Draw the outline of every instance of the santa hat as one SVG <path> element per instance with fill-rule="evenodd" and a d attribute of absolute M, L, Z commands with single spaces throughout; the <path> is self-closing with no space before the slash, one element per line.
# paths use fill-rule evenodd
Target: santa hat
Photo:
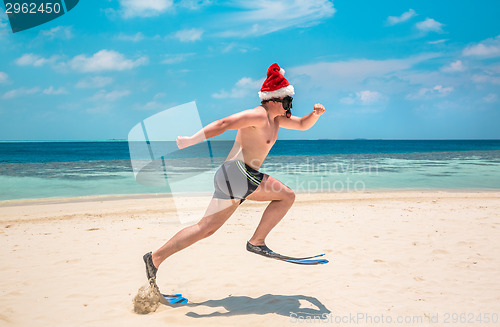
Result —
<path fill-rule="evenodd" d="M 294 88 L 287 80 L 284 76 L 285 70 L 279 67 L 278 63 L 274 63 L 268 68 L 267 73 L 267 77 L 263 84 L 259 93 L 260 100 L 269 100 L 273 98 L 281 98 L 286 96 L 290 96 L 294 95 Z"/>

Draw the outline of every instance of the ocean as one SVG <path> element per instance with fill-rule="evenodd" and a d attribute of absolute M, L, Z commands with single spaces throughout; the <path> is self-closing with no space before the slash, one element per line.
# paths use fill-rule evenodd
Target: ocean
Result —
<path fill-rule="evenodd" d="M 232 145 L 231 141 L 214 141 L 178 151 L 172 142 L 153 143 L 139 149 L 126 141 L 72 142 L 10 142 L 0 142 L 0 201 L 20 199 L 72 197 L 77 196 L 134 194 L 152 194 L 178 192 L 189 194 L 208 194 L 213 192 L 213 175 Z M 500 190 L 500 140 L 278 140 L 260 170 L 277 178 L 297 192 L 355 192 L 385 190 L 423 190 L 432 189 L 455 190 Z M 160 173 L 152 183 L 138 183 L 135 173 L 152 161 L 151 156 L 161 164 L 156 166 L 148 165 Z M 163 153 L 161 157 L 156 153 Z M 156 149 L 153 155 L 152 148 Z"/>

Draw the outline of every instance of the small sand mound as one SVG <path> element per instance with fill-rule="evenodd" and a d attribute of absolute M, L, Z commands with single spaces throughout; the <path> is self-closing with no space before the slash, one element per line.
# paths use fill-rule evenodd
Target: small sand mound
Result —
<path fill-rule="evenodd" d="M 156 311 L 160 303 L 161 295 L 157 287 L 153 287 L 149 284 L 142 286 L 138 291 L 137 295 L 133 298 L 134 307 L 134 311 L 139 314 L 147 314 Z"/>

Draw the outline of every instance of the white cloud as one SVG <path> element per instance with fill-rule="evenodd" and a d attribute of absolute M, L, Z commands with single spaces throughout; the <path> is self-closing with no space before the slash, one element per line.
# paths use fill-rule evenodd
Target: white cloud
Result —
<path fill-rule="evenodd" d="M 27 89 L 23 87 L 24 88 L 21 88 L 13 90 L 6 92 L 3 96 L 4 99 L 8 99 L 22 96 L 34 94 L 39 92 L 40 90 L 40 88 L 38 87 L 34 87 L 30 89 Z"/>
<path fill-rule="evenodd" d="M 221 53 L 227 53 L 235 51 L 242 53 L 246 53 L 250 51 L 260 50 L 257 47 L 253 47 L 249 45 L 241 44 L 234 42 L 232 42 L 226 45 L 222 45 L 221 51 L 220 49 Z"/>
<path fill-rule="evenodd" d="M 186 8 L 192 10 L 197 10 L 201 8 L 212 4 L 213 2 L 213 0 L 181 0 L 178 4 L 178 6 Z"/>
<path fill-rule="evenodd" d="M 438 44 L 443 43 L 448 41 L 450 39 L 441 39 L 439 40 L 426 42 L 429 44 Z"/>
<path fill-rule="evenodd" d="M 2 72 L 0 72 L 0 84 L 2 83 L 6 83 L 8 80 L 8 75 L 6 73 Z"/>
<path fill-rule="evenodd" d="M 173 6 L 173 0 L 119 0 L 120 4 L 122 8 L 121 13 L 124 18 L 142 17 L 146 17 L 157 16 L 165 12 Z"/>
<path fill-rule="evenodd" d="M 472 76 L 472 81 L 479 84 L 484 83 L 496 84 L 500 84 L 500 77 L 492 74 L 476 74 Z"/>
<path fill-rule="evenodd" d="M 4 10 L 0 10 L 0 29 L 3 29 L 7 27 L 8 25 L 7 20 L 8 22 L 8 17 Z"/>
<path fill-rule="evenodd" d="M 420 31 L 425 32 L 434 32 L 443 33 L 442 27 L 445 25 L 431 18 L 426 18 L 426 20 L 418 23 L 415 25 Z"/>
<path fill-rule="evenodd" d="M 351 104 L 370 105 L 376 104 L 384 100 L 386 100 L 386 97 L 379 92 L 375 91 L 365 90 L 364 91 L 360 91 L 343 98 L 340 99 L 340 102 L 346 104 L 353 105 Z"/>
<path fill-rule="evenodd" d="M 387 24 L 392 26 L 393 25 L 401 23 L 406 21 L 417 15 L 415 11 L 412 9 L 408 9 L 410 10 L 404 13 L 400 16 L 389 16 L 387 20 Z"/>
<path fill-rule="evenodd" d="M 286 72 L 290 74 L 288 80 L 293 84 L 292 79 L 307 80 L 307 86 L 316 89 L 326 88 L 330 89 L 345 90 L 359 89 L 361 83 L 370 78 L 379 78 L 404 71 L 421 62 L 440 56 L 438 53 L 422 54 L 407 58 L 401 59 L 372 60 L 368 59 L 353 59 L 348 61 L 322 62 L 290 68 Z"/>
<path fill-rule="evenodd" d="M 450 64 L 441 68 L 441 71 L 446 72 L 460 72 L 465 71 L 466 67 L 463 64 L 461 60 L 456 60 L 458 61 L 453 62 Z"/>
<path fill-rule="evenodd" d="M 52 40 L 56 38 L 61 39 L 69 40 L 69 39 L 73 38 L 72 28 L 69 26 L 58 26 L 48 30 L 44 30 L 40 31 L 40 35 L 45 36 Z"/>
<path fill-rule="evenodd" d="M 184 61 L 188 58 L 196 54 L 194 53 L 185 53 L 183 54 L 168 54 L 164 56 L 165 59 L 160 63 L 165 64 L 175 64 L 180 63 Z"/>
<path fill-rule="evenodd" d="M 368 105 L 371 104 L 378 102 L 383 99 L 383 98 L 382 94 L 376 91 L 372 91 L 367 90 L 359 92 L 356 93 L 357 97 L 361 100 L 362 104 Z"/>
<path fill-rule="evenodd" d="M 102 90 L 98 92 L 89 100 L 98 101 L 115 101 L 130 94 L 130 91 L 126 90 L 120 91 L 116 91 L 107 92 L 103 90 Z"/>
<path fill-rule="evenodd" d="M 117 36 L 117 39 L 123 41 L 138 42 L 143 40 L 144 39 L 144 35 L 140 32 L 137 33 L 132 35 L 129 35 L 121 33 Z"/>
<path fill-rule="evenodd" d="M 95 114 L 99 114 L 104 113 L 111 111 L 115 107 L 111 104 L 107 103 L 102 103 L 98 105 L 97 106 L 86 109 L 87 113 Z"/>
<path fill-rule="evenodd" d="M 51 85 L 50 87 L 44 90 L 43 91 L 44 94 L 49 95 L 55 95 L 66 94 L 68 93 L 63 87 L 57 88 L 59 89 L 54 89 L 53 85 L 52 87 Z"/>
<path fill-rule="evenodd" d="M 499 64 L 490 66 L 487 68 L 489 69 L 493 72 L 499 73 L 500 75 L 500 62 Z"/>
<path fill-rule="evenodd" d="M 45 65 L 46 64 L 54 64 L 58 61 L 59 57 L 55 55 L 49 58 L 44 58 L 34 54 L 30 53 L 29 54 L 25 54 L 19 58 L 15 60 L 15 63 L 20 66 L 31 66 L 40 67 Z"/>
<path fill-rule="evenodd" d="M 222 53 L 227 53 L 234 49 L 237 45 L 237 44 L 233 42 L 229 44 L 222 50 Z"/>
<path fill-rule="evenodd" d="M 216 35 L 223 37 L 243 37 L 267 34 L 291 27 L 306 27 L 316 25 L 320 23 L 325 19 L 331 17 L 336 11 L 332 2 L 328 0 L 256 0 L 252 1 L 242 0 L 233 0 L 229 1 L 230 7 L 238 8 L 238 11 L 228 13 L 228 17 L 219 20 L 224 30 Z M 230 29 L 226 28 L 231 25 Z"/>
<path fill-rule="evenodd" d="M 500 34 L 499 36 L 482 41 L 478 44 L 468 46 L 463 50 L 462 54 L 465 56 L 491 57 L 496 57 L 500 56 Z"/>
<path fill-rule="evenodd" d="M 137 104 L 136 103 L 135 108 L 139 110 L 161 110 L 167 108 L 172 107 L 172 103 L 165 103 L 158 101 L 160 99 L 165 97 L 166 95 L 165 93 L 161 92 L 162 93 L 158 93 L 154 96 L 152 101 L 150 101 L 143 105 L 141 104 Z"/>
<path fill-rule="evenodd" d="M 212 97 L 217 99 L 234 98 L 242 98 L 251 95 L 257 95 L 259 90 L 260 90 L 261 86 L 265 79 L 255 80 L 247 77 L 243 77 L 237 82 L 230 92 L 222 90 L 218 93 L 212 94 Z"/>
<path fill-rule="evenodd" d="M 444 87 L 441 85 L 437 85 L 432 88 L 421 88 L 417 94 L 409 94 L 406 98 L 410 100 L 422 100 L 429 99 L 437 97 L 445 97 L 449 95 L 454 91 L 454 87 Z"/>
<path fill-rule="evenodd" d="M 96 53 L 92 56 L 88 57 L 85 55 L 79 55 L 73 58 L 68 64 L 75 70 L 83 72 L 87 72 L 110 71 L 114 70 L 119 71 L 132 69 L 138 66 L 146 64 L 149 59 L 145 56 L 141 57 L 134 61 L 135 60 L 126 59 L 123 54 L 112 50 L 105 50 L 105 49 Z"/>
<path fill-rule="evenodd" d="M 341 98 L 340 101 L 341 103 L 350 105 L 355 103 L 356 101 L 356 97 L 352 94 L 349 95 L 349 96 Z"/>
<path fill-rule="evenodd" d="M 178 31 L 172 35 L 178 39 L 182 42 L 193 42 L 199 40 L 201 40 L 201 37 L 204 32 L 202 29 L 193 28 L 191 29 L 187 29 Z"/>
<path fill-rule="evenodd" d="M 448 96 L 452 91 L 453 93 L 454 89 L 453 87 L 444 87 L 440 85 L 437 85 L 431 90 L 437 92 L 438 95 L 441 96 Z"/>
<path fill-rule="evenodd" d="M 109 77 L 97 76 L 93 76 L 95 77 L 91 77 L 80 80 L 76 85 L 77 88 L 101 88 L 110 84 L 114 81 L 113 78 Z"/>
<path fill-rule="evenodd" d="M 498 97 L 497 94 L 491 93 L 489 94 L 485 97 L 483 99 L 485 102 L 490 103 L 494 103 L 498 101 Z"/>

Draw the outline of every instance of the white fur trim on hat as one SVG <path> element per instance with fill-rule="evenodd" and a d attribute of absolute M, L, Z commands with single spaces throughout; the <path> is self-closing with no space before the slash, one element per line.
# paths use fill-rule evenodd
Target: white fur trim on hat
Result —
<path fill-rule="evenodd" d="M 260 92 L 259 90 L 259 96 L 261 100 L 268 100 L 274 98 L 281 98 L 286 96 L 290 96 L 294 95 L 294 88 L 291 84 L 287 86 L 274 91 L 268 91 Z"/>

